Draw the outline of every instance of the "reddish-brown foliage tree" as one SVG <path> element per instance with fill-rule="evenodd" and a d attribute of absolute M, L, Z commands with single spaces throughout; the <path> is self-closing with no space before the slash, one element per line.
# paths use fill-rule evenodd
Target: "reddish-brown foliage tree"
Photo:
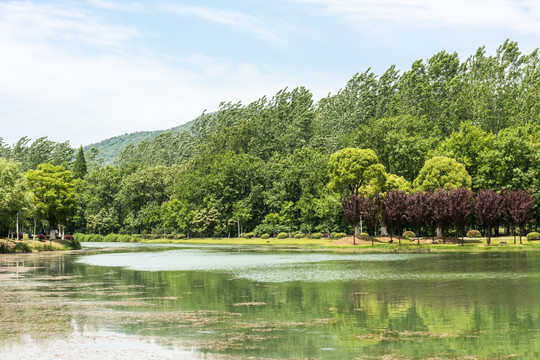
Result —
<path fill-rule="evenodd" d="M 356 234 L 354 230 L 358 225 L 360 221 L 361 210 L 360 207 L 360 201 L 357 195 L 352 194 L 350 198 L 344 197 L 342 203 L 346 220 L 353 228 L 353 244 L 355 245 Z"/>
<path fill-rule="evenodd" d="M 474 197 L 472 191 L 465 188 L 460 188 L 448 191 L 448 196 L 450 211 L 450 216 L 458 231 L 457 235 L 459 238 L 459 231 L 461 231 L 462 237 L 462 247 L 464 244 L 464 239 L 465 227 L 469 219 L 473 209 L 473 203 Z"/>
<path fill-rule="evenodd" d="M 532 211 L 536 198 L 527 191 L 523 190 L 515 190 L 504 193 L 506 211 L 511 222 L 519 227 L 520 231 L 520 244 L 522 244 L 522 237 L 525 227 L 532 217 Z M 515 237 L 514 242 L 515 244 Z"/>
<path fill-rule="evenodd" d="M 491 241 L 491 229 L 498 221 L 500 217 L 504 202 L 504 197 L 492 190 L 478 191 L 475 202 L 475 209 L 476 215 L 481 224 L 486 228 L 487 240 L 487 244 L 490 245 Z"/>
<path fill-rule="evenodd" d="M 391 241 L 394 231 L 398 231 L 398 237 L 400 245 L 401 243 L 401 232 L 403 225 L 405 221 L 405 214 L 407 209 L 408 201 L 408 196 L 403 192 L 398 190 L 394 190 L 387 193 L 382 203 L 382 215 L 385 222 L 391 229 Z"/>
<path fill-rule="evenodd" d="M 417 232 L 416 232 L 418 244 L 419 246 L 420 233 L 421 227 L 428 222 L 431 212 L 430 201 L 431 193 L 427 192 L 418 192 L 408 197 L 407 206 L 405 215 L 407 220 L 414 226 Z"/>
<path fill-rule="evenodd" d="M 441 236 L 443 240 L 443 243 L 445 243 L 445 239 L 444 232 L 445 227 L 451 218 L 450 213 L 450 205 L 449 194 L 447 190 L 439 189 L 433 193 L 430 198 L 431 212 L 431 216 L 433 221 L 440 230 L 441 228 Z"/>
<path fill-rule="evenodd" d="M 370 232 L 371 240 L 373 246 L 374 241 L 374 237 L 376 234 L 376 228 L 380 213 L 380 196 L 377 192 L 373 198 L 364 197 L 360 198 L 360 210 L 362 217 L 366 224 Z"/>

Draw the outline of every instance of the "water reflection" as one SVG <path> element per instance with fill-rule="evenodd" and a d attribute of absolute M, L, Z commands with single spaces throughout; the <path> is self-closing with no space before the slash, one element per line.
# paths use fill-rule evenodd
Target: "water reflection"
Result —
<path fill-rule="evenodd" d="M 167 346 L 188 345 L 213 358 L 219 354 L 275 358 L 304 357 L 344 359 L 365 356 L 378 358 L 388 355 L 416 358 L 447 358 L 464 357 L 489 358 L 514 355 L 523 358 L 539 358 L 540 339 L 540 253 L 415 255 L 403 254 L 371 255 L 251 253 L 204 247 L 154 251 L 139 250 L 131 252 L 77 256 L 39 257 L 24 262 L 33 269 L 26 273 L 23 287 L 13 290 L 13 281 L 0 277 L 0 283 L 13 298 L 3 297 L 9 306 L 1 308 L 5 312 L 18 305 L 22 321 L 30 323 L 38 319 L 55 324 L 58 329 L 68 328 L 74 320 L 82 326 L 136 336 L 148 336 Z M 31 326 L 21 326 L 18 335 L 32 333 Z M 28 297 L 42 308 L 22 305 Z M 8 325 L 0 320 L 0 330 L 6 330 Z"/>

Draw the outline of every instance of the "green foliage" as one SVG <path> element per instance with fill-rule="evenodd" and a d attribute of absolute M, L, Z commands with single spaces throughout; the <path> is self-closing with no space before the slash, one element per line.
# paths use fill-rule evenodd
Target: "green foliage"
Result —
<path fill-rule="evenodd" d="M 315 232 L 317 233 L 312 233 L 311 236 L 312 239 L 319 239 L 323 238 L 323 234 L 319 232 Z"/>
<path fill-rule="evenodd" d="M 381 190 L 386 182 L 386 174 L 383 166 L 379 162 L 377 156 L 372 149 L 344 148 L 331 155 L 328 165 L 330 180 L 329 186 L 337 192 L 343 192 L 343 190 L 347 190 L 352 194 L 366 193 L 370 194 Z"/>
<path fill-rule="evenodd" d="M 279 232 L 281 233 L 277 234 L 276 238 L 279 239 L 285 239 L 289 237 L 288 233 L 283 232 Z"/>
<path fill-rule="evenodd" d="M 267 239 L 271 236 L 267 233 L 264 233 L 260 235 L 260 238 L 263 239 Z"/>
<path fill-rule="evenodd" d="M 472 229 L 467 232 L 466 236 L 470 238 L 480 238 L 481 236 L 481 235 L 480 231 L 473 229 Z"/>
<path fill-rule="evenodd" d="M 298 233 L 294 235 L 294 238 L 297 239 L 302 239 L 306 237 L 305 235 L 301 233 Z"/>
<path fill-rule="evenodd" d="M 80 250 L 82 247 L 80 243 L 77 239 L 73 238 L 73 239 L 68 240 L 68 245 L 71 249 L 76 250 Z"/>
<path fill-rule="evenodd" d="M 331 238 L 334 239 L 339 239 L 347 236 L 347 234 L 342 232 L 335 232 L 337 233 L 332 233 L 332 234 Z"/>
<path fill-rule="evenodd" d="M 540 240 L 540 233 L 536 232 L 531 232 L 526 235 L 528 241 L 539 240 Z"/>
<path fill-rule="evenodd" d="M 249 239 L 256 237 L 254 236 L 256 235 L 252 232 L 247 232 L 249 233 L 244 233 L 243 236 L 244 238 Z"/>
<path fill-rule="evenodd" d="M 414 181 L 413 186 L 418 191 L 426 191 L 435 190 L 439 188 L 448 189 L 454 189 L 462 187 L 469 188 L 471 187 L 471 178 L 464 166 L 453 159 L 439 156 L 440 157 L 434 157 L 426 161 L 418 176 Z"/>
<path fill-rule="evenodd" d="M 17 242 L 13 248 L 13 252 L 17 252 L 26 253 L 32 252 L 32 250 L 29 245 L 29 244 L 23 241 L 21 242 Z"/>
<path fill-rule="evenodd" d="M 398 190 L 409 194 L 410 193 L 412 192 L 412 187 L 410 183 L 404 177 L 395 175 L 396 174 L 387 174 L 387 179 L 384 188 L 384 192 L 389 192 L 394 190 Z"/>
<path fill-rule="evenodd" d="M 40 164 L 36 170 L 29 170 L 26 175 L 27 180 L 33 195 L 33 203 L 35 207 L 35 212 L 38 218 L 47 220 L 52 230 L 57 223 L 64 223 L 74 216 L 76 212 L 76 196 L 74 183 L 70 172 L 61 166 L 57 166 L 50 164 Z"/>
<path fill-rule="evenodd" d="M 406 238 L 411 239 L 416 237 L 416 234 L 412 231 L 404 231 L 402 235 L 402 236 Z"/>
<path fill-rule="evenodd" d="M 9 224 L 14 222 L 16 217 L 17 213 L 23 213 L 29 210 L 30 196 L 25 179 L 21 171 L 20 165 L 14 162 L 0 158 L 0 227 L 7 230 Z"/>
<path fill-rule="evenodd" d="M 75 160 L 72 167 L 72 172 L 73 178 L 77 179 L 81 179 L 85 177 L 87 173 L 87 167 L 82 145 L 76 155 Z"/>

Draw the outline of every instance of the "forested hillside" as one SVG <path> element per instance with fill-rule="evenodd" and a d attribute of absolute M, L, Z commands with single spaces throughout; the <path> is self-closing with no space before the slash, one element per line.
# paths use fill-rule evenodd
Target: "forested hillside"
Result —
<path fill-rule="evenodd" d="M 190 131 L 163 132 L 127 146 L 112 165 L 100 166 L 96 154 L 86 153 L 87 170 L 76 179 L 76 211 L 60 219 L 73 231 L 109 233 L 180 233 L 201 236 L 227 236 L 246 231 L 271 234 L 280 231 L 351 231 L 343 214 L 342 199 L 351 192 L 345 187 L 336 186 L 329 167 L 331 155 L 344 148 L 372 149 L 377 167 L 377 184 L 370 180 L 355 189 L 366 194 L 385 193 L 397 188 L 406 192 L 434 190 L 440 187 L 467 187 L 476 192 L 483 189 L 504 190 L 523 189 L 540 196 L 540 59 L 538 50 L 523 55 L 515 42 L 507 41 L 490 56 L 483 47 L 462 62 L 456 53 L 440 52 L 428 59 L 415 61 L 409 70 L 401 72 L 392 67 L 380 75 L 367 71 L 354 75 L 340 91 L 315 103 L 310 91 L 303 87 L 282 90 L 271 98 L 262 98 L 250 104 L 222 103 L 218 112 L 201 116 L 194 121 Z M 21 171 L 36 168 L 40 160 L 31 160 L 34 149 L 2 146 L 2 156 L 22 165 Z M 20 206 L 28 225 L 38 216 L 32 206 Z M 56 160 L 54 150 L 42 161 L 70 167 L 67 163 L 72 157 Z M 13 214 L 3 217 L 3 229 L 13 228 Z M 452 169 L 443 182 L 437 182 L 443 177 L 438 166 Z M 539 211 L 536 205 L 534 217 L 539 221 Z M 461 181 L 451 179 L 458 171 Z M 349 174 L 342 172 L 337 178 L 345 178 Z"/>
<path fill-rule="evenodd" d="M 83 147 L 84 152 L 97 151 L 97 159 L 101 160 L 104 165 L 113 164 L 123 150 L 130 145 L 136 146 L 146 139 L 154 139 L 156 136 L 165 132 L 174 132 L 189 131 L 194 121 L 189 122 L 167 130 L 145 131 L 124 134 L 103 140 L 97 143 L 87 145 Z"/>

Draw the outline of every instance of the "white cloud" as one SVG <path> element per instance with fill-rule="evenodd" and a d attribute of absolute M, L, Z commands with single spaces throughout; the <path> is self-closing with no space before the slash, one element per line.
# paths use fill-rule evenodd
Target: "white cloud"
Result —
<path fill-rule="evenodd" d="M 292 0 L 299 3 L 315 4 L 323 7 L 328 11 L 341 17 L 358 26 L 381 24 L 394 24 L 412 26 L 445 26 L 458 27 L 463 26 L 475 28 L 507 29 L 519 31 L 523 33 L 534 34 L 540 34 L 540 2 L 535 0 L 405 0 Z"/>
<path fill-rule="evenodd" d="M 171 59 L 162 54 L 148 54 L 144 51 L 137 52 L 127 45 L 132 39 L 142 35 L 135 29 L 105 21 L 90 11 L 64 5 L 59 7 L 29 2 L 8 2 L 0 4 L 0 137 L 11 144 L 24 135 L 34 138 L 47 136 L 56 141 L 70 140 L 73 146 L 83 145 L 128 132 L 170 128 L 192 119 L 206 110 L 215 111 L 221 101 L 252 101 L 264 95 L 272 95 L 283 87 L 301 85 L 299 80 L 285 74 L 268 71 L 264 72 L 248 62 L 235 64 L 220 63 L 204 55 L 196 54 L 180 59 Z M 80 51 L 77 47 L 90 44 L 96 49 L 92 52 Z M 67 41 L 74 46 L 65 46 Z"/>
<path fill-rule="evenodd" d="M 194 16 L 208 21 L 230 26 L 234 27 L 240 30 L 246 31 L 260 38 L 278 43 L 285 43 L 284 39 L 277 35 L 275 30 L 269 24 L 264 24 L 260 19 L 250 15 L 238 12 L 218 9 L 210 7 L 186 5 L 169 3 L 165 3 L 158 6 L 161 10 L 174 13 L 181 15 L 185 15 Z"/>

